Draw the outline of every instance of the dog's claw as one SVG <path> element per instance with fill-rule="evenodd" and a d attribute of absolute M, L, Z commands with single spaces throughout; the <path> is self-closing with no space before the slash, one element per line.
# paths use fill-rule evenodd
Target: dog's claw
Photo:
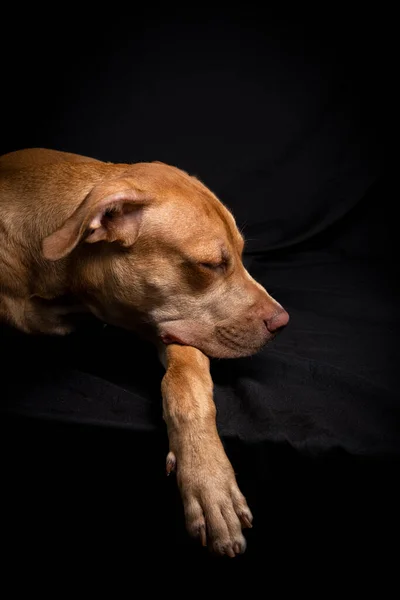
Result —
<path fill-rule="evenodd" d="M 236 556 L 235 551 L 231 548 L 233 547 L 228 546 L 227 550 L 226 548 L 226 553 L 230 558 L 234 558 Z"/>
<path fill-rule="evenodd" d="M 206 534 L 205 527 L 204 525 L 199 527 L 199 535 L 202 546 L 205 547 L 207 546 L 207 539 Z"/>
<path fill-rule="evenodd" d="M 169 452 L 166 459 L 166 471 L 168 477 L 176 468 L 176 458 L 173 452 Z"/>
<path fill-rule="evenodd" d="M 240 547 L 238 543 L 235 543 L 233 549 L 234 547 L 234 552 L 237 554 L 241 553 L 240 552 Z"/>
<path fill-rule="evenodd" d="M 247 516 L 248 515 L 242 514 L 240 517 L 240 519 L 243 525 L 248 528 L 252 528 L 253 527 L 251 522 Z"/>

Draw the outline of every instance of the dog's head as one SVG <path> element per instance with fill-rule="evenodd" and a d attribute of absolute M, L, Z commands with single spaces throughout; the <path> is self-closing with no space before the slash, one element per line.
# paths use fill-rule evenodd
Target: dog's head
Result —
<path fill-rule="evenodd" d="M 94 188 L 66 222 L 43 241 L 43 255 L 50 260 L 58 260 L 70 256 L 74 286 L 94 313 L 106 322 L 134 329 L 139 322 L 148 324 L 165 343 L 177 343 L 194 346 L 212 357 L 240 357 L 256 352 L 289 322 L 287 313 L 249 274 L 243 266 L 242 255 L 244 242 L 232 215 L 210 190 L 195 178 L 176 168 L 159 163 L 139 163 L 129 167 L 116 179 L 108 179 Z"/>

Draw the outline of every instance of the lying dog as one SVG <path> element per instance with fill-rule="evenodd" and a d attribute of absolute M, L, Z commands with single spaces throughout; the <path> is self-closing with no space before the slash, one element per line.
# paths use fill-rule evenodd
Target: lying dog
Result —
<path fill-rule="evenodd" d="M 248 273 L 242 263 L 243 239 L 231 214 L 202 182 L 178 169 L 161 163 L 111 164 L 72 154 L 40 149 L 17 151 L 0 158 L 0 317 L 27 333 L 65 334 L 72 330 L 66 319 L 71 311 L 86 309 L 107 323 L 135 331 L 158 345 L 166 373 L 162 382 L 163 411 L 168 430 L 170 449 L 167 459 L 167 472 L 177 469 L 177 477 L 183 501 L 188 531 L 219 554 L 234 556 L 246 549 L 241 527 L 251 527 L 252 515 L 240 490 L 216 429 L 216 412 L 207 356 L 229 358 L 245 356 L 256 352 L 288 323 L 288 314 Z M 75 298 L 77 306 L 63 300 Z"/>

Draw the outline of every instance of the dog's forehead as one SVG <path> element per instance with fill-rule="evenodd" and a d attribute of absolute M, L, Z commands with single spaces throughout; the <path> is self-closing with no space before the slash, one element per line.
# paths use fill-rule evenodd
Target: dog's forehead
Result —
<path fill-rule="evenodd" d="M 163 213 L 169 222 L 175 225 L 177 235 L 181 236 L 186 233 L 188 237 L 193 235 L 210 236 L 216 239 L 223 239 L 225 245 L 243 248 L 243 239 L 236 225 L 234 217 L 210 189 L 205 186 L 197 177 L 193 176 L 178 168 L 158 162 L 151 163 L 139 163 L 135 164 L 136 178 L 155 194 L 157 198 L 163 201 L 164 207 Z"/>
<path fill-rule="evenodd" d="M 200 238 L 228 248 L 232 248 L 243 245 L 242 237 L 237 227 L 233 216 L 211 191 L 198 181 L 194 179 L 194 184 L 186 189 L 178 192 L 171 191 L 169 206 L 174 206 L 175 210 L 171 215 L 171 220 L 178 227 L 176 232 L 179 237 L 182 232 L 179 228 L 185 228 L 188 236 L 193 238 L 192 243 L 196 244 L 196 238 Z"/>

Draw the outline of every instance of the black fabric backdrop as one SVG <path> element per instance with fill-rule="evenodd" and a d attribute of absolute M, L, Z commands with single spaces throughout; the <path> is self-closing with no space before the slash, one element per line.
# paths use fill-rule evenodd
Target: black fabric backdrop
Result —
<path fill-rule="evenodd" d="M 46 27 L 35 12 L 31 28 L 28 15 L 16 38 L 2 40 L 3 74 L 1 153 L 24 147 L 47 147 L 90 155 L 108 161 L 163 160 L 196 174 L 232 209 L 247 240 L 245 261 L 250 271 L 291 314 L 290 325 L 271 346 L 252 358 L 212 362 L 219 430 L 255 516 L 255 527 L 248 535 L 249 549 L 237 564 L 251 567 L 260 556 L 276 561 L 282 552 L 295 563 L 313 549 L 313 561 L 321 558 L 319 549 L 349 560 L 355 547 L 357 556 L 371 553 L 394 535 L 396 486 L 399 454 L 398 333 L 398 270 L 392 175 L 385 157 L 391 120 L 390 75 L 382 21 L 371 17 L 316 19 L 264 19 L 256 13 L 188 17 L 140 8 L 134 18 L 93 24 L 68 15 Z M 175 482 L 163 476 L 167 439 L 161 415 L 160 388 L 162 370 L 154 350 L 126 333 L 95 322 L 84 322 L 76 334 L 60 339 L 28 337 L 2 326 L 2 435 L 8 519 L 12 540 L 43 538 L 50 547 L 98 550 L 109 561 L 118 547 L 154 566 L 157 556 L 174 564 L 187 560 L 210 566 L 210 557 L 186 538 Z M 229 568 L 219 561 L 218 569 Z"/>

